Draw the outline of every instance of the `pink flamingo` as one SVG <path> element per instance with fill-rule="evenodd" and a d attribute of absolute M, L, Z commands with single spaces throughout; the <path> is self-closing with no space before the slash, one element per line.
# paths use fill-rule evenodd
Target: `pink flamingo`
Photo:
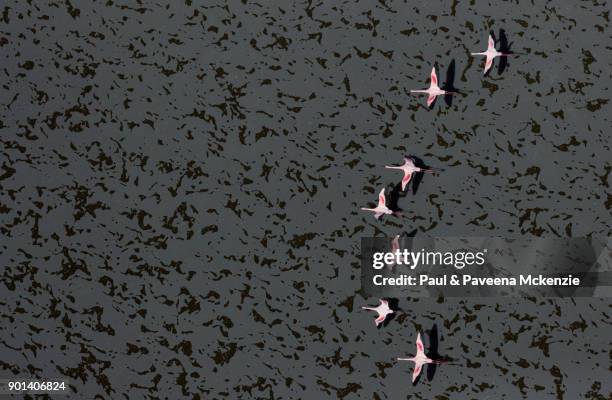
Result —
<path fill-rule="evenodd" d="M 378 317 L 375 319 L 375 323 L 377 327 L 378 326 L 385 321 L 387 317 L 389 314 L 393 314 L 394 312 L 393 310 L 389 308 L 388 301 L 380 298 L 380 302 L 379 306 L 375 307 L 362 307 L 362 309 L 375 311 L 378 313 Z"/>
<path fill-rule="evenodd" d="M 385 189 L 383 188 L 380 193 L 378 199 L 378 204 L 376 208 L 361 208 L 361 210 L 370 211 L 374 212 L 375 219 L 379 219 L 382 215 L 386 215 L 393 214 L 395 213 L 386 206 Z"/>
<path fill-rule="evenodd" d="M 410 358 L 397 358 L 397 360 L 402 361 L 411 361 L 415 363 L 412 378 L 412 382 L 414 383 L 421 372 L 423 365 L 430 364 L 442 364 L 442 361 L 436 361 L 431 359 L 425 355 L 423 343 L 419 331 L 416 342 L 417 353 L 414 357 Z"/>
<path fill-rule="evenodd" d="M 404 176 L 401 182 L 401 188 L 403 192 L 410 181 L 414 172 L 436 172 L 432 169 L 425 169 L 417 167 L 414 163 L 414 159 L 407 157 L 409 158 L 404 157 L 404 164 L 401 166 L 385 166 L 385 168 L 390 169 L 398 169 L 404 171 Z"/>
<path fill-rule="evenodd" d="M 451 95 L 456 93 L 443 90 L 438 86 L 438 81 L 436 73 L 435 67 L 433 67 L 431 73 L 430 87 L 426 90 L 410 90 L 410 93 L 428 93 L 427 104 L 429 108 L 435 100 L 437 96 L 442 95 Z"/>
<path fill-rule="evenodd" d="M 396 235 L 392 241 L 391 246 L 391 253 L 395 254 L 399 249 L 400 251 L 400 235 Z M 396 265 L 396 262 L 394 260 L 392 263 L 388 264 L 388 267 L 391 268 Z"/>
<path fill-rule="evenodd" d="M 492 67 L 492 65 L 494 58 L 500 56 L 502 57 L 511 55 L 511 53 L 506 53 L 498 52 L 495 48 L 495 42 L 490 34 L 488 37 L 488 47 L 485 52 L 471 53 L 473 55 L 481 55 L 486 56 L 486 61 L 484 70 L 484 74 L 486 74 L 488 70 Z"/>

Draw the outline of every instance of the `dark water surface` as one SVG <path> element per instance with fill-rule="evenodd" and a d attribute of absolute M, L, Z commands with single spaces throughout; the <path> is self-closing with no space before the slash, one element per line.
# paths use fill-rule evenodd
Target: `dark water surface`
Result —
<path fill-rule="evenodd" d="M 361 236 L 393 236 L 402 231 L 434 236 L 610 236 L 611 218 L 610 78 L 612 62 L 609 4 L 603 1 L 496 2 L 464 1 L 250 2 L 74 2 L 10 2 L 0 5 L 0 234 L 0 377 L 62 377 L 70 381 L 74 398 L 433 399 L 608 399 L 611 391 L 611 299 L 398 299 L 405 312 L 379 331 L 360 306 L 377 302 L 359 296 L 359 246 Z M 384 164 L 399 163 L 409 153 L 444 172 L 424 177 L 416 192 L 398 198 L 404 216 L 378 222 L 358 208 L 372 205 L 380 189 L 399 183 L 399 172 L 384 169 Z M 438 336 L 438 354 L 454 361 L 412 386 L 410 364 L 393 361 L 413 354 L 416 331 L 422 331 L 427 348 L 434 325 Z M 406 95 L 408 90 L 426 88 L 431 65 L 436 64 L 441 83 L 461 92 L 449 106 L 441 97 L 430 111 L 424 107 L 425 98 Z M 483 60 L 468 53 L 485 50 L 489 30 L 499 39 L 506 37 L 513 55 L 501 72 L 497 58 L 489 76 L 482 77 Z"/>

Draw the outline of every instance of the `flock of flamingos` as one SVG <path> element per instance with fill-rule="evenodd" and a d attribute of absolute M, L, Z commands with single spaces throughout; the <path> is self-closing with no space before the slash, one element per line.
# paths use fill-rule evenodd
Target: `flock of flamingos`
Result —
<path fill-rule="evenodd" d="M 433 360 L 426 355 L 420 333 L 417 333 L 416 346 L 416 356 L 408 358 L 396 358 L 400 361 L 410 361 L 414 363 L 414 368 L 412 376 L 413 384 L 419 376 L 424 365 L 429 364 L 440 364 L 444 361 L 437 360 Z M 413 158 L 406 157 L 402 166 L 385 166 L 385 168 L 402 170 L 404 175 L 401 182 L 401 190 L 404 192 L 414 173 L 435 172 L 435 170 L 417 167 Z M 438 85 L 438 81 L 435 67 L 433 67 L 431 72 L 429 89 L 421 90 L 411 90 L 410 93 L 424 93 L 428 95 L 427 100 L 427 107 L 431 107 L 437 96 L 444 95 L 452 95 L 457 93 L 443 90 Z M 484 70 L 485 75 L 492 66 L 494 58 L 498 57 L 509 56 L 511 53 L 503 53 L 496 50 L 494 41 L 491 35 L 488 36 L 488 47 L 486 51 L 482 52 L 471 53 L 472 55 L 485 56 L 486 58 Z M 384 215 L 397 215 L 400 214 L 387 207 L 384 187 L 379 194 L 377 207 L 373 208 L 361 208 L 361 210 L 373 212 L 376 219 L 380 219 Z M 385 321 L 389 315 L 396 312 L 390 308 L 388 301 L 384 299 L 380 299 L 380 304 L 376 307 L 362 307 L 363 309 L 375 311 L 378 315 L 375 321 L 377 327 Z M 393 250 L 399 249 L 399 236 L 396 236 L 392 244 Z"/>

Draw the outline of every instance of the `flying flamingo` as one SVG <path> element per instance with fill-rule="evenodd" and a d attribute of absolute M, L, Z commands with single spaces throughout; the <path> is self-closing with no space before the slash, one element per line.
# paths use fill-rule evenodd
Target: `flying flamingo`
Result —
<path fill-rule="evenodd" d="M 410 181 L 414 172 L 436 172 L 432 169 L 428 169 L 420 168 L 416 166 L 413 159 L 409 157 L 408 158 L 404 157 L 404 164 L 401 166 L 385 166 L 385 168 L 390 169 L 399 169 L 404 172 L 404 176 L 401 182 L 401 188 L 403 192 Z"/>
<path fill-rule="evenodd" d="M 375 311 L 378 313 L 378 317 L 375 319 L 375 323 L 377 327 L 386 320 L 386 319 L 389 314 L 393 314 L 394 312 L 393 310 L 389 308 L 388 301 L 380 298 L 380 302 L 379 306 L 375 307 L 362 307 L 362 309 Z"/>
<path fill-rule="evenodd" d="M 378 204 L 376 208 L 361 208 L 361 210 L 370 211 L 374 212 L 375 219 L 379 219 L 382 215 L 394 214 L 395 213 L 386 206 L 385 189 L 383 188 L 380 193 L 378 199 Z"/>
<path fill-rule="evenodd" d="M 391 253 L 395 254 L 399 249 L 400 251 L 400 235 L 396 235 L 392 241 L 391 246 Z M 396 265 L 396 262 L 394 260 L 392 263 L 388 264 L 388 267 L 391 268 Z"/>
<path fill-rule="evenodd" d="M 430 364 L 441 364 L 441 361 L 436 361 L 431 359 L 425 355 L 423 343 L 419 331 L 416 342 L 417 353 L 414 357 L 410 358 L 397 358 L 397 360 L 404 361 L 411 361 L 415 363 L 412 378 L 412 382 L 414 383 L 422 370 L 423 365 Z"/>
<path fill-rule="evenodd" d="M 427 104 L 429 108 L 435 100 L 437 96 L 442 95 L 451 95 L 456 93 L 443 90 L 438 86 L 438 81 L 436 73 L 435 67 L 432 68 L 430 86 L 427 90 L 410 90 L 410 93 L 428 93 Z"/>
<path fill-rule="evenodd" d="M 491 35 L 489 35 L 488 40 L 488 47 L 486 51 L 477 53 L 470 53 L 473 55 L 481 55 L 486 56 L 486 61 L 484 70 L 484 74 L 488 73 L 487 72 L 492 66 L 493 61 L 495 57 L 502 56 L 508 56 L 512 53 L 506 53 L 498 52 L 495 48 L 495 43 Z"/>

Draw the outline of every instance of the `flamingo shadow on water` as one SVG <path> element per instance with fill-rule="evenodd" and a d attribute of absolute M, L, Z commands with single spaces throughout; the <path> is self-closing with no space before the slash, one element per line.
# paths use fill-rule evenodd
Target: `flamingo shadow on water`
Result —
<path fill-rule="evenodd" d="M 510 48 L 512 44 L 508 42 L 508 40 L 504 29 L 500 29 L 499 34 L 499 40 L 500 46 L 499 51 L 506 54 L 510 55 L 515 54 Z M 510 57 L 501 57 L 500 61 L 498 65 L 498 74 L 501 75 L 509 65 L 508 58 Z"/>
<path fill-rule="evenodd" d="M 455 77 L 455 60 L 453 59 L 450 64 L 446 72 L 446 77 L 445 84 L 442 89 L 452 94 L 447 93 L 444 97 L 445 102 L 448 106 L 452 106 L 453 95 L 461 93 L 456 89 L 454 85 Z"/>
<path fill-rule="evenodd" d="M 429 333 L 429 350 L 427 354 L 428 357 L 434 360 L 439 360 L 444 357 L 441 357 L 438 350 L 439 344 L 438 331 L 437 326 L 438 325 L 434 324 Z M 427 378 L 430 382 L 433 380 L 438 364 L 432 363 L 427 365 Z"/>
<path fill-rule="evenodd" d="M 388 195 L 388 208 L 397 213 L 401 215 L 402 210 L 399 206 L 399 200 L 401 197 L 405 197 L 405 195 L 401 190 L 401 184 L 396 184 L 398 185 L 394 185 Z"/>

